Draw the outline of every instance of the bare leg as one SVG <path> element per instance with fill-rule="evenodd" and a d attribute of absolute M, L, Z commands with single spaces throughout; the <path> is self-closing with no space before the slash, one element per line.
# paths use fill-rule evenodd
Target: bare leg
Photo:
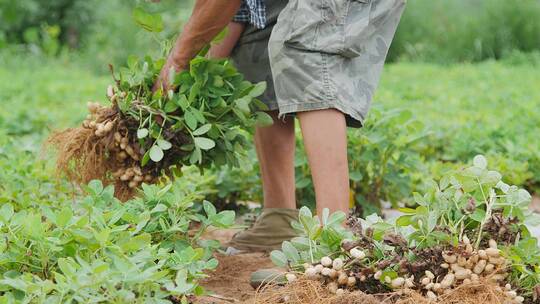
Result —
<path fill-rule="evenodd" d="M 295 194 L 295 181 L 294 164 L 295 142 L 294 119 L 289 117 L 284 121 L 277 118 L 277 111 L 268 113 L 274 118 L 274 124 L 270 126 L 258 128 L 255 133 L 255 143 L 258 157 L 260 164 L 264 196 L 264 208 L 285 208 L 296 209 Z"/>
<path fill-rule="evenodd" d="M 280 248 L 283 241 L 289 240 L 297 236 L 297 232 L 291 227 L 291 222 L 298 219 L 298 210 L 296 209 L 295 198 L 294 156 L 295 144 L 294 119 L 289 119 L 285 122 L 277 118 L 277 111 L 268 113 L 274 118 L 274 124 L 266 127 L 257 128 L 255 134 L 255 144 L 260 165 L 262 180 L 264 200 L 264 207 L 261 214 L 252 227 L 236 234 L 228 245 L 241 250 L 265 251 Z"/>
<path fill-rule="evenodd" d="M 322 214 L 322 209 L 327 208 L 332 212 L 339 210 L 348 213 L 349 197 L 349 177 L 347 155 L 347 145 L 346 124 L 344 114 L 337 110 L 331 109 L 302 112 L 297 113 L 301 126 L 305 147 L 309 162 L 313 179 L 315 189 L 318 214 Z"/>
<path fill-rule="evenodd" d="M 292 221 L 297 220 L 298 213 L 296 209 L 294 164 L 295 142 L 294 119 L 290 118 L 284 121 L 277 118 L 277 111 L 269 112 L 274 120 L 273 125 L 256 129 L 254 139 L 261 170 L 264 200 L 262 213 L 252 227 L 236 234 L 230 242 L 229 246 L 243 250 L 267 250 L 280 248 L 283 241 L 291 239 L 298 235 L 290 225 Z M 212 46 L 208 55 L 215 58 L 229 57 L 244 29 L 244 24 L 230 22 L 228 34 L 223 41 Z"/>
<path fill-rule="evenodd" d="M 277 110 L 269 113 L 274 118 L 274 124 L 270 126 L 256 129 L 255 136 L 255 143 L 257 154 L 260 164 L 264 196 L 264 208 L 283 208 L 296 209 L 295 194 L 294 159 L 295 145 L 294 119 L 290 118 L 284 121 L 277 118 Z M 241 23 L 231 22 L 228 27 L 228 34 L 221 42 L 212 46 L 209 52 L 209 56 L 213 58 L 222 58 L 230 55 L 243 31 L 245 26 Z"/>

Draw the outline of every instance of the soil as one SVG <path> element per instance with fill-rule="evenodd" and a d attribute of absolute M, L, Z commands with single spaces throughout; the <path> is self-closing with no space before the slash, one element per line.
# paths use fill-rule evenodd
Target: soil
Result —
<path fill-rule="evenodd" d="M 252 303 L 256 291 L 249 284 L 251 273 L 262 268 L 271 268 L 275 266 L 271 261 L 268 254 L 263 252 L 257 252 L 253 253 L 244 253 L 233 255 L 216 254 L 219 263 L 218 268 L 213 272 L 209 273 L 209 277 L 200 283 L 211 296 L 198 297 L 193 303 L 204 304 L 218 304 L 241 303 Z M 202 238 L 218 240 L 223 244 L 227 243 L 239 229 L 218 229 L 211 230 L 204 234 Z M 239 220 L 240 224 L 243 221 Z"/>
<path fill-rule="evenodd" d="M 266 253 L 247 253 L 230 256 L 222 255 L 218 255 L 219 265 L 215 272 L 211 273 L 209 278 L 204 279 L 201 284 L 213 296 L 206 296 L 198 299 L 193 303 L 206 304 L 251 303 L 256 292 L 249 284 L 251 273 L 261 268 L 272 268 L 273 264 Z"/>

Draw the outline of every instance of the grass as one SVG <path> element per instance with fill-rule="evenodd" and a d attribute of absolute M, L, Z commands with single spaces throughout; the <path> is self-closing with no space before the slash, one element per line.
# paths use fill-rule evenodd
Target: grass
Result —
<path fill-rule="evenodd" d="M 421 153 L 425 161 L 430 164 L 431 172 L 437 177 L 441 162 L 466 162 L 479 153 L 487 154 L 490 163 L 497 163 L 496 169 L 507 172 L 512 182 L 534 189 L 538 187 L 540 172 L 540 143 L 537 139 L 540 111 L 537 107 L 540 96 L 540 88 L 535 84 L 537 68 L 526 65 L 512 65 L 496 62 L 487 62 L 479 64 L 464 64 L 449 66 L 412 63 L 389 64 L 386 68 L 375 102 L 383 105 L 387 108 L 406 108 L 412 111 L 418 119 L 424 122 L 432 133 L 430 137 L 422 143 Z M 90 100 L 104 101 L 105 89 L 110 80 L 109 75 L 96 74 L 74 60 L 8 56 L 4 53 L 0 58 L 0 97 L 3 109 L 0 113 L 0 202 L 19 200 L 31 201 L 54 196 L 68 199 L 69 185 L 53 178 L 53 156 L 40 152 L 43 140 L 52 130 L 73 126 L 80 122 L 86 114 L 86 102 Z"/>
<path fill-rule="evenodd" d="M 55 178 L 53 156 L 42 152 L 42 143 L 48 133 L 55 129 L 72 126 L 80 122 L 85 114 L 85 103 L 89 100 L 103 99 L 105 89 L 109 77 L 95 75 L 67 61 L 35 58 L 23 58 L 5 54 L 0 54 L 0 83 L 0 98 L 2 106 L 0 113 L 0 180 L 0 203 L 13 202 L 23 205 L 38 204 L 49 199 L 60 200 L 69 199 L 70 185 Z"/>
<path fill-rule="evenodd" d="M 413 63 L 404 63 L 388 65 L 386 70 L 376 99 L 385 105 L 393 107 L 406 107 L 415 112 L 418 118 L 437 131 L 459 129 L 468 124 L 474 123 L 481 124 L 486 131 L 508 125 L 510 121 L 515 119 L 517 112 L 522 114 L 519 124 L 531 126 L 540 116 L 540 112 L 536 110 L 537 102 L 540 98 L 540 88 L 536 85 L 537 79 L 537 69 L 529 66 L 512 66 L 494 62 L 486 62 L 478 64 L 464 64 L 447 66 Z M 512 127 L 518 124 L 511 123 Z"/>
<path fill-rule="evenodd" d="M 540 111 L 538 107 L 540 99 L 540 87 L 536 86 L 537 72 L 536 67 L 525 65 L 509 65 L 497 62 L 489 61 L 478 64 L 465 64 L 446 66 L 413 63 L 404 63 L 389 65 L 384 74 L 376 100 L 388 107 L 404 107 L 413 111 L 418 119 L 424 122 L 433 135 L 426 141 L 424 154 L 427 159 L 439 159 L 445 161 L 461 161 L 470 159 L 479 153 L 491 155 L 499 163 L 513 162 L 511 170 L 521 176 L 514 176 L 514 182 L 521 184 L 528 180 L 536 190 L 540 181 L 540 143 L 536 138 L 539 131 Z"/>
<path fill-rule="evenodd" d="M 451 1 L 437 0 L 409 0 L 401 21 L 389 55 L 390 60 L 405 59 L 421 62 L 453 63 L 458 62 L 476 62 L 488 59 L 498 59 L 503 58 L 516 51 L 529 52 L 540 49 L 540 20 L 538 16 L 540 12 L 540 2 L 535 0 L 455 0 Z"/>

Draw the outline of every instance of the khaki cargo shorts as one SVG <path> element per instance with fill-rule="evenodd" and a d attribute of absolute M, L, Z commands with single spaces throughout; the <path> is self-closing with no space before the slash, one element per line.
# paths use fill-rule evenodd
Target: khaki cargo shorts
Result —
<path fill-rule="evenodd" d="M 283 1 L 267 1 L 267 16 L 270 26 L 262 30 L 247 29 L 242 38 L 233 57 L 237 63 L 244 62 L 238 67 L 250 81 L 266 80 L 269 84 L 269 91 L 262 99 L 273 110 L 278 108 L 281 116 L 292 113 L 331 108 L 340 110 L 346 115 L 348 127 L 360 127 L 367 115 L 374 92 L 378 84 L 385 59 L 405 5 L 405 0 L 291 0 L 280 10 L 279 4 L 283 5 Z M 263 54 L 257 62 L 244 61 L 250 54 L 253 58 L 254 53 Z M 270 68 L 273 82 L 259 77 L 268 77 L 266 63 Z M 269 44 L 267 50 L 261 49 L 265 43 Z M 276 21 L 272 18 L 279 11 Z M 257 39 L 253 39 L 257 34 L 262 35 Z M 266 41 L 269 29 L 271 34 Z M 259 73 L 255 78 L 249 77 Z"/>

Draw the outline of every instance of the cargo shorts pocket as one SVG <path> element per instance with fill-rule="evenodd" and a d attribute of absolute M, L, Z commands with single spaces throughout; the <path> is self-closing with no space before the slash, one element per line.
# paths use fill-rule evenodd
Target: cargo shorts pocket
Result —
<path fill-rule="evenodd" d="M 289 7 L 291 11 L 289 15 L 291 18 L 288 32 L 285 36 L 285 44 L 291 47 L 308 51 L 312 51 L 332 54 L 336 54 L 351 58 L 359 56 L 363 51 L 365 47 L 364 43 L 366 38 L 370 21 L 370 14 L 372 6 L 372 0 L 292 0 Z"/>

